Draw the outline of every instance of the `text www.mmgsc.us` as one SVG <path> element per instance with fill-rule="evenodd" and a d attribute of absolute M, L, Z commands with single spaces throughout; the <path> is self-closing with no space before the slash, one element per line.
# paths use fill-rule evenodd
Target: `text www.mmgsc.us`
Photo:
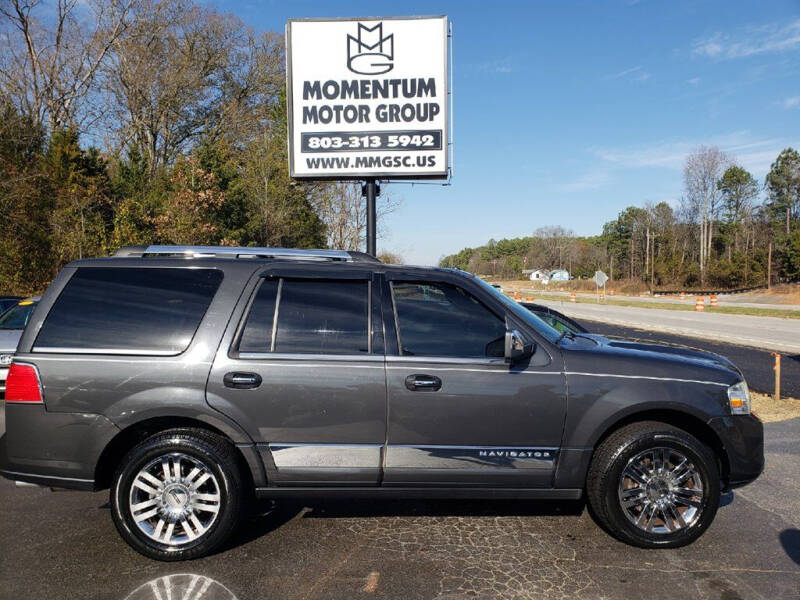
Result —
<path fill-rule="evenodd" d="M 436 155 L 424 155 L 410 156 L 374 155 L 372 156 L 343 156 L 305 158 L 308 169 L 322 169 L 339 170 L 354 169 L 407 168 L 436 167 Z"/>

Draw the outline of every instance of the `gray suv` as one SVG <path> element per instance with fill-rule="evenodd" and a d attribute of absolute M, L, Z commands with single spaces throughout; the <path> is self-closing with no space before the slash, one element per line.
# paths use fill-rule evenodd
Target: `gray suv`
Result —
<path fill-rule="evenodd" d="M 694 541 L 713 522 L 722 491 L 753 481 L 763 469 L 763 427 L 751 410 L 748 390 L 740 371 L 718 356 L 645 344 L 629 344 L 555 329 L 478 278 L 456 270 L 385 265 L 364 254 L 329 250 L 154 246 L 125 248 L 112 257 L 68 264 L 44 294 L 22 336 L 9 373 L 6 392 L 6 433 L 0 440 L 0 471 L 11 480 L 84 490 L 109 489 L 113 520 L 121 536 L 136 550 L 158 560 L 197 558 L 218 548 L 234 530 L 250 499 L 321 496 L 570 499 L 585 497 L 597 522 L 615 537 L 641 547 L 677 547 Z"/>

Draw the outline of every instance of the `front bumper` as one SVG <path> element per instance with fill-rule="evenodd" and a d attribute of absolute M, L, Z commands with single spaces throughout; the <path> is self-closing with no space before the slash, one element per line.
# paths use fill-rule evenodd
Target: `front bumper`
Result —
<path fill-rule="evenodd" d="M 762 422 L 755 415 L 736 415 L 712 418 L 708 421 L 708 425 L 713 429 L 722 442 L 727 458 L 727 473 L 723 473 L 726 483 L 726 487 L 730 489 L 748 484 L 755 480 L 763 471 L 765 462 L 764 457 L 764 430 Z"/>

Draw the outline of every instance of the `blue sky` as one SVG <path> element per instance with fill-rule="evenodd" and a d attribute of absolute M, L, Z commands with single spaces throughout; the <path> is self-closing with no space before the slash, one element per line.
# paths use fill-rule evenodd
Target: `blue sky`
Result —
<path fill-rule="evenodd" d="M 686 155 L 701 144 L 720 146 L 761 180 L 781 148 L 800 145 L 800 0 L 750 2 L 625 0 L 604 2 L 489 2 L 275 1 L 217 0 L 216 7 L 237 14 L 256 29 L 282 30 L 288 17 L 448 14 L 453 24 L 455 172 L 451 187 L 396 184 L 384 188 L 402 199 L 402 208 L 387 218 L 379 248 L 399 252 L 409 263 L 434 264 L 442 256 L 491 239 L 529 235 L 540 226 L 561 225 L 580 235 L 594 235 L 626 205 L 664 201 L 677 204 L 682 189 L 682 164 Z"/>

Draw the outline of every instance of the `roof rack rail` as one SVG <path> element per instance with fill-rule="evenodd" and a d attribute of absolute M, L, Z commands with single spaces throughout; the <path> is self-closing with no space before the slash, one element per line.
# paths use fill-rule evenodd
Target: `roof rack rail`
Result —
<path fill-rule="evenodd" d="M 242 258 L 261 259 L 268 258 L 298 260 L 307 260 L 353 262 L 381 262 L 369 254 L 353 251 L 321 249 L 302 249 L 259 247 L 201 246 L 167 245 L 151 245 L 149 246 L 130 246 L 122 247 L 113 254 L 114 257 L 170 257 L 193 258 Z"/>

